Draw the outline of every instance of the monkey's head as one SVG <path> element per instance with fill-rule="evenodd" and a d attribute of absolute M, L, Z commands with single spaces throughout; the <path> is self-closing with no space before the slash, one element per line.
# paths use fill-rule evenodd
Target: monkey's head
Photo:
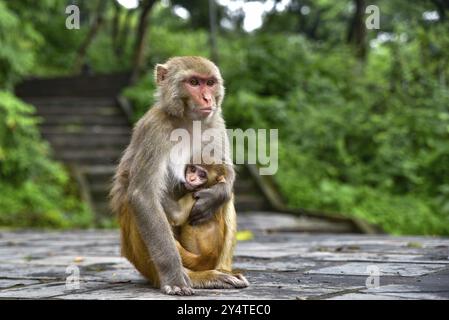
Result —
<path fill-rule="evenodd" d="M 209 60 L 202 57 L 191 56 L 177 57 L 169 59 L 165 64 L 157 64 L 155 68 L 155 79 L 157 86 L 157 100 L 168 113 L 174 116 L 182 118 L 186 117 L 192 120 L 202 120 L 212 117 L 219 112 L 224 95 L 223 79 L 217 66 Z"/>
<path fill-rule="evenodd" d="M 217 164 L 213 165 L 186 165 L 185 178 L 186 182 L 184 184 L 185 188 L 190 191 L 196 190 L 202 187 L 206 187 L 207 188 L 220 182 L 226 182 L 224 177 L 225 173 L 225 166 Z"/>

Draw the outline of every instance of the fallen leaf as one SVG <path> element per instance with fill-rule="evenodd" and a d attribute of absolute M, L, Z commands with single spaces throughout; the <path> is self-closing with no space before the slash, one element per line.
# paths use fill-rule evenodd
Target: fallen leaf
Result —
<path fill-rule="evenodd" d="M 84 257 L 78 256 L 74 258 L 74 262 L 79 263 L 79 262 L 83 262 L 84 261 Z"/>
<path fill-rule="evenodd" d="M 245 241 L 252 240 L 254 238 L 254 234 L 249 230 L 242 230 L 237 232 L 236 237 L 237 241 Z"/>

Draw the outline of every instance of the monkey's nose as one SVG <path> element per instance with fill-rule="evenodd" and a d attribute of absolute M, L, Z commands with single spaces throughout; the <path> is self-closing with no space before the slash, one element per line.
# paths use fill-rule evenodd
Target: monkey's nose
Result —
<path fill-rule="evenodd" d="M 203 94 L 202 99 L 203 97 L 203 101 L 207 103 L 207 105 L 210 105 L 211 101 L 212 103 L 212 98 L 210 94 Z"/>

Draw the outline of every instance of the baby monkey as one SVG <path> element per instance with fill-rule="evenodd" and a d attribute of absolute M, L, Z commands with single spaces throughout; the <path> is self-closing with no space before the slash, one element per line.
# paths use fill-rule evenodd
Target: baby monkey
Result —
<path fill-rule="evenodd" d="M 208 188 L 218 183 L 225 183 L 226 181 L 224 177 L 224 167 L 217 165 L 187 165 L 185 172 L 185 181 L 182 185 L 188 193 L 177 201 L 181 210 L 170 210 L 167 214 L 171 225 L 177 227 L 185 224 L 189 217 L 192 208 L 196 200 L 194 192 L 204 188 Z"/>
<path fill-rule="evenodd" d="M 195 271 L 211 270 L 217 266 L 220 253 L 225 246 L 234 245 L 227 240 L 226 233 L 230 231 L 225 212 L 229 209 L 226 204 L 216 212 L 214 216 L 208 221 L 199 225 L 192 226 L 188 222 L 189 215 L 196 201 L 195 192 L 204 188 L 209 188 L 218 183 L 225 183 L 225 166 L 217 164 L 211 165 L 187 165 L 185 172 L 185 181 L 183 185 L 187 193 L 178 200 L 179 210 L 167 210 L 168 219 L 174 229 L 177 247 L 181 255 L 184 266 Z"/>

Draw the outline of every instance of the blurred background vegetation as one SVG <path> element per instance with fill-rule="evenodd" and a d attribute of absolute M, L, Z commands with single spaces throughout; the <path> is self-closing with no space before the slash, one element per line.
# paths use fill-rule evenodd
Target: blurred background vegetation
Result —
<path fill-rule="evenodd" d="M 40 138 L 33 106 L 24 103 L 13 95 L 13 86 L 26 76 L 53 76 L 77 74 L 85 65 L 98 74 L 133 70 L 133 84 L 122 93 L 131 100 L 138 119 L 153 102 L 153 65 L 175 55 L 201 55 L 211 58 L 219 64 L 226 82 L 227 94 L 224 104 L 224 114 L 229 128 L 278 128 L 280 137 L 279 170 L 274 177 L 289 206 L 318 210 L 361 218 L 381 226 L 385 231 L 396 234 L 449 234 L 449 0 L 372 0 L 274 0 L 260 1 L 226 0 L 162 1 L 150 0 L 132 1 L 0 0 L 0 226 L 84 227 L 91 226 L 92 216 L 79 200 L 65 168 L 53 160 L 48 145 Z M 81 11 L 81 29 L 67 30 L 65 8 L 75 3 Z M 365 8 L 375 4 L 380 10 L 380 29 L 367 29 Z"/>

